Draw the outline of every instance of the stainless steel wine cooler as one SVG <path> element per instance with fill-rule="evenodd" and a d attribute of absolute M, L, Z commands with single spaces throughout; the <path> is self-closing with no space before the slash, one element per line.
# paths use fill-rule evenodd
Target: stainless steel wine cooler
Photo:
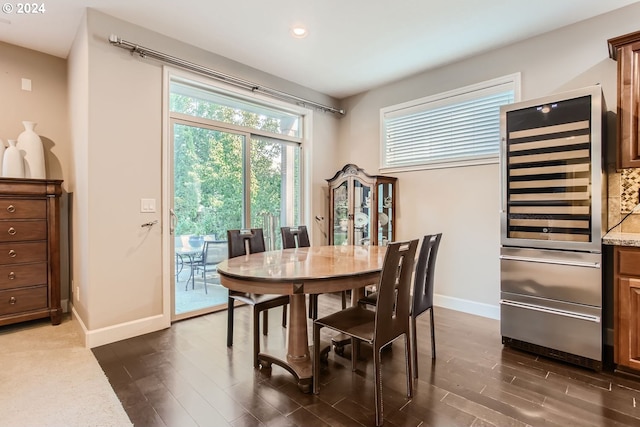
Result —
<path fill-rule="evenodd" d="M 606 220 L 606 186 L 603 179 L 603 140 L 606 109 L 600 85 L 533 100 L 509 105 L 501 108 L 501 283 L 501 335 L 504 344 L 595 369 L 602 367 L 602 306 L 601 241 Z"/>

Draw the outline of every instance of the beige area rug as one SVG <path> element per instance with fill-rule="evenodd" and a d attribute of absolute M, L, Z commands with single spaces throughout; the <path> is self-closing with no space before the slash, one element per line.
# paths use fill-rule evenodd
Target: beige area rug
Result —
<path fill-rule="evenodd" d="M 65 316 L 63 322 L 56 327 L 46 320 L 0 327 L 0 426 L 12 427 L 25 426 L 81 427 L 96 426 L 133 426 L 92 352 L 83 346 L 77 327 L 69 316 Z"/>

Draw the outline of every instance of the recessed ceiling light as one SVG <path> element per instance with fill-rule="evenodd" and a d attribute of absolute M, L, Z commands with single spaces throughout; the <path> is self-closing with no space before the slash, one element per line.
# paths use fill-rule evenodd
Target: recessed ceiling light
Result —
<path fill-rule="evenodd" d="M 304 26 L 300 25 L 295 26 L 291 28 L 291 33 L 293 37 L 299 38 L 303 38 L 307 36 L 308 35 L 308 31 L 307 30 Z"/>

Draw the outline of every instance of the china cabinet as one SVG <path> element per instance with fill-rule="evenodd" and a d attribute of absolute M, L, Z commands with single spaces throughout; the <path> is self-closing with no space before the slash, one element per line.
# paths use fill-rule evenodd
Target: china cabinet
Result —
<path fill-rule="evenodd" d="M 618 125 L 618 149 L 617 164 L 618 168 L 640 168 L 640 140 L 638 130 L 640 123 L 640 42 L 640 31 L 616 37 L 608 40 L 609 52 L 610 57 L 618 62 L 618 75 L 617 115 Z"/>
<path fill-rule="evenodd" d="M 52 324 L 60 324 L 62 316 L 60 286 L 60 209 L 61 181 L 54 180 L 1 178 L 0 183 L 0 325 L 8 324 L 41 318 L 49 317 Z"/>
<path fill-rule="evenodd" d="M 329 244 L 336 245 L 385 245 L 396 237 L 396 191 L 397 178 L 393 177 L 367 174 L 364 170 L 353 164 L 347 164 L 332 177 L 328 179 L 330 204 L 329 213 Z"/>

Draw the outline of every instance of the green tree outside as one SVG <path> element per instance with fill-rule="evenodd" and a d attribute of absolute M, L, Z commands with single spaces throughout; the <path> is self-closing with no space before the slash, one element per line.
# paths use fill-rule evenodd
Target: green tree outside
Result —
<path fill-rule="evenodd" d="M 221 240 L 226 239 L 226 229 L 245 227 L 242 216 L 244 199 L 243 191 L 244 147 L 250 147 L 250 183 L 251 223 L 252 227 L 261 226 L 261 214 L 270 213 L 279 218 L 287 206 L 294 206 L 294 217 L 298 219 L 300 202 L 299 153 L 295 156 L 293 178 L 286 181 L 287 171 L 283 169 L 283 163 L 291 151 L 286 143 L 271 138 L 255 137 L 245 143 L 243 135 L 182 123 L 174 123 L 174 209 L 178 219 L 175 235 L 212 235 Z M 223 106 L 182 95 L 171 94 L 171 110 L 177 112 L 277 133 L 280 125 L 279 121 L 251 112 Z M 294 200 L 286 202 L 285 182 L 295 185 Z"/>

